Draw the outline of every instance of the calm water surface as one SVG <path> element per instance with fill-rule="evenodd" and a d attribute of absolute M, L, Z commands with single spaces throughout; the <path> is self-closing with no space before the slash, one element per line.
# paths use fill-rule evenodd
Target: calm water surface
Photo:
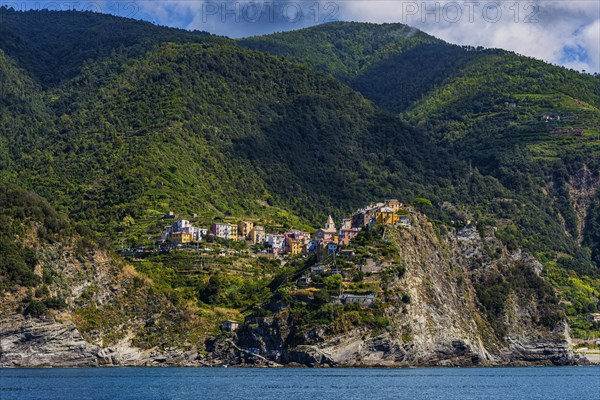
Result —
<path fill-rule="evenodd" d="M 55 369 L 0 369 L 0 399 L 78 400 L 163 399 L 262 399 L 268 400 L 317 399 L 337 399 L 341 400 L 362 399 L 455 399 L 459 400 L 480 399 L 600 400 L 600 367 L 554 367 L 544 368 L 401 369 L 313 369 L 153 368 Z"/>

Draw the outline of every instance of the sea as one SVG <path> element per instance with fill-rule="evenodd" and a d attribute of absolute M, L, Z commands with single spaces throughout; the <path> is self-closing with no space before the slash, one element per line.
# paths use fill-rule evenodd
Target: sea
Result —
<path fill-rule="evenodd" d="M 281 400 L 304 399 L 314 400 L 325 399 L 347 400 L 356 399 L 376 400 L 381 399 L 447 399 L 466 400 L 473 399 L 498 400 L 502 399 L 553 400 L 600 400 L 600 366 L 586 367 L 472 368 L 344 369 L 307 369 L 197 368 L 154 368 L 0 369 L 0 400 L 47 400 L 58 399 L 62 400 L 181 399 L 242 399 Z"/>

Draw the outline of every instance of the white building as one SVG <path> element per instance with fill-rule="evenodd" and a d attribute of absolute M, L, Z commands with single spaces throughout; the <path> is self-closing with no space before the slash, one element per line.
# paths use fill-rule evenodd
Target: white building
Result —
<path fill-rule="evenodd" d="M 274 254 L 281 252 L 283 249 L 285 240 L 285 236 L 284 235 L 274 234 L 267 234 L 265 238 L 265 243 L 272 249 Z"/>
<path fill-rule="evenodd" d="M 213 223 L 211 228 L 211 232 L 214 236 L 219 238 L 226 239 L 237 240 L 237 235 L 238 229 L 237 225 L 234 225 L 226 223 Z"/>
<path fill-rule="evenodd" d="M 173 231 L 176 232 L 183 232 L 185 228 L 187 228 L 191 227 L 191 223 L 187 220 L 183 220 L 179 219 L 181 220 L 177 220 L 173 226 Z"/>

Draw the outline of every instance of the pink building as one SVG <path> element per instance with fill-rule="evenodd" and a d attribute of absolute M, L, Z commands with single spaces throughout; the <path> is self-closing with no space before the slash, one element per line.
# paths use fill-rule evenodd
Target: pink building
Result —
<path fill-rule="evenodd" d="M 327 222 L 324 228 L 318 229 L 315 235 L 315 239 L 323 243 L 323 244 L 333 242 L 337 242 L 337 230 L 333 221 L 331 215 L 329 215 Z"/>
<path fill-rule="evenodd" d="M 339 232 L 339 237 L 338 241 L 340 245 L 342 245 L 347 246 L 352 239 L 357 236 L 360 231 L 360 229 L 356 228 L 342 228 Z"/>

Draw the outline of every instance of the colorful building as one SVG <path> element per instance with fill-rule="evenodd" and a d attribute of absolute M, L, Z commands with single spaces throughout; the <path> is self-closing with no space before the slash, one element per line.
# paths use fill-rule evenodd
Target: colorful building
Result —
<path fill-rule="evenodd" d="M 190 225 L 190 226 L 183 228 L 182 231 L 184 233 L 190 234 L 192 238 L 192 241 L 196 242 L 200 242 L 208 233 L 208 229 L 196 227 Z"/>
<path fill-rule="evenodd" d="M 351 229 L 352 227 L 352 218 L 344 218 L 340 227 L 340 229 Z"/>
<path fill-rule="evenodd" d="M 376 223 L 382 224 L 395 225 L 398 221 L 398 215 L 392 208 L 388 207 L 381 207 L 376 213 L 376 217 L 375 219 Z"/>
<path fill-rule="evenodd" d="M 338 243 L 341 245 L 347 246 L 352 239 L 357 236 L 360 231 L 360 229 L 356 228 L 343 228 L 339 230 L 339 234 Z"/>
<path fill-rule="evenodd" d="M 324 228 L 318 229 L 315 235 L 315 238 L 323 243 L 337 242 L 337 235 L 338 237 L 336 226 L 330 214 Z"/>
<path fill-rule="evenodd" d="M 265 242 L 267 245 L 271 250 L 272 254 L 278 254 L 282 253 L 284 249 L 285 237 L 284 235 L 274 234 L 267 234 L 265 237 Z"/>
<path fill-rule="evenodd" d="M 207 229 L 193 226 L 188 220 L 177 220 L 173 225 L 165 227 L 165 229 L 161 235 L 162 241 L 166 241 L 170 237 L 174 242 L 179 244 L 193 242 L 200 242 L 207 235 L 208 231 Z"/>
<path fill-rule="evenodd" d="M 355 228 L 361 228 L 369 225 L 374 222 L 376 217 L 377 207 L 371 205 L 365 208 L 359 209 L 352 217 L 352 226 Z"/>
<path fill-rule="evenodd" d="M 385 201 L 385 206 L 390 208 L 395 212 L 397 212 L 402 206 L 402 204 L 396 199 L 390 199 Z"/>
<path fill-rule="evenodd" d="M 250 232 L 250 239 L 253 244 L 262 243 L 264 242 L 266 238 L 265 235 L 265 231 L 264 227 L 260 226 L 254 226 L 252 230 Z"/>
<path fill-rule="evenodd" d="M 254 228 L 254 224 L 251 222 L 246 221 L 242 221 L 238 223 L 238 236 L 240 240 L 252 239 L 251 238 L 251 232 Z"/>
<path fill-rule="evenodd" d="M 285 239 L 285 250 L 286 254 L 293 256 L 299 255 L 303 253 L 303 250 L 304 246 L 302 242 L 300 240 L 289 237 Z"/>
<path fill-rule="evenodd" d="M 332 243 L 328 243 L 327 248 L 328 255 L 334 255 L 337 251 L 338 250 L 338 246 L 336 243 L 330 242 Z"/>
<path fill-rule="evenodd" d="M 184 244 L 192 242 L 192 235 L 188 233 L 182 232 L 173 232 L 171 236 L 172 240 L 177 244 Z"/>
<path fill-rule="evenodd" d="M 312 252 L 316 252 L 320 249 L 320 245 L 318 240 L 311 240 L 306 246 L 307 252 L 312 253 Z"/>
<path fill-rule="evenodd" d="M 226 223 L 213 223 L 211 227 L 211 233 L 216 237 L 228 240 L 237 240 L 238 234 L 238 229 L 237 225 L 234 225 Z"/>
<path fill-rule="evenodd" d="M 293 229 L 284 234 L 285 237 L 297 240 L 303 244 L 303 245 L 308 244 L 311 238 L 310 237 L 310 233 L 299 230 Z"/>

